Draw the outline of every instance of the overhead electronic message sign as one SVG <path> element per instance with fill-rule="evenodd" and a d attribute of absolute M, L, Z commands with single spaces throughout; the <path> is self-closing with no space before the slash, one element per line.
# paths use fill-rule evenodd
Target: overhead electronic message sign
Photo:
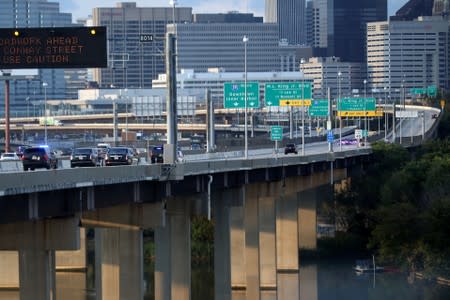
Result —
<path fill-rule="evenodd" d="M 0 29 L 0 68 L 7 69 L 50 68 L 75 68 L 98 67 L 107 67 L 106 31 L 106 27 L 49 27 L 47 28 L 16 28 Z"/>

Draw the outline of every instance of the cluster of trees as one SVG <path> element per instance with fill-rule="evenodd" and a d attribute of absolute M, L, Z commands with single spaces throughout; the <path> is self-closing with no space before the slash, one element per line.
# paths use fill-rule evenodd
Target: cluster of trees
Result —
<path fill-rule="evenodd" d="M 379 258 L 385 262 L 400 266 L 410 271 L 419 271 L 430 277 L 443 276 L 450 279 L 450 120 L 448 112 L 441 120 L 439 131 L 440 138 L 421 147 L 411 152 L 397 145 L 381 143 L 373 145 L 374 156 L 373 160 L 362 177 L 352 179 L 351 188 L 336 195 L 335 216 L 337 224 L 344 224 L 347 232 L 361 238 L 370 250 L 377 253 Z"/>

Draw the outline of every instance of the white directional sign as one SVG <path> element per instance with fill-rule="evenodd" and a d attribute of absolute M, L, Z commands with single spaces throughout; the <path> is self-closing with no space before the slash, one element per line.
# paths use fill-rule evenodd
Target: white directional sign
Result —
<path fill-rule="evenodd" d="M 396 118 L 417 118 L 418 116 L 418 111 L 412 110 L 405 110 L 403 111 L 396 111 L 395 116 L 396 114 Z"/>

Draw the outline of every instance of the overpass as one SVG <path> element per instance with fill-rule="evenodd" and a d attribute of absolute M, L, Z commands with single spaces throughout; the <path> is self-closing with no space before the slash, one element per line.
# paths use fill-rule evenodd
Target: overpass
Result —
<path fill-rule="evenodd" d="M 20 299 L 52 299 L 55 294 L 55 269 L 74 267 L 73 257 L 78 265 L 83 259 L 83 227 L 96 227 L 96 287 L 97 299 L 143 299 L 142 246 L 142 229 L 154 228 L 156 248 L 155 287 L 156 299 L 190 299 L 190 216 L 202 213 L 215 219 L 215 286 L 216 299 L 229 299 L 232 290 L 244 290 L 248 299 L 259 299 L 260 289 L 277 290 L 277 278 L 283 274 L 299 272 L 298 248 L 316 248 L 316 202 L 331 193 L 333 185 L 359 172 L 370 160 L 371 148 L 363 147 L 328 153 L 327 149 L 311 152 L 307 155 L 277 156 L 261 153 L 246 159 L 236 155 L 228 156 L 213 154 L 200 160 L 188 160 L 184 163 L 171 165 L 164 164 L 76 169 L 62 169 L 31 172 L 14 172 L 0 173 L 0 250 L 7 251 L 0 258 L 0 287 L 20 286 Z M 436 125 L 432 125 L 426 135 L 431 135 Z M 75 251 L 69 260 L 66 251 Z"/>

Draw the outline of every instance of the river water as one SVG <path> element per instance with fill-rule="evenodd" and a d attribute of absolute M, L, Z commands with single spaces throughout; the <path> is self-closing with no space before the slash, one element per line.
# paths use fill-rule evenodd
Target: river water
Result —
<path fill-rule="evenodd" d="M 439 285 L 425 280 L 415 280 L 413 283 L 409 282 L 406 274 L 397 272 L 357 275 L 352 270 L 353 262 L 348 260 L 334 260 L 332 261 L 317 261 L 303 262 L 300 269 L 300 274 L 278 274 L 278 291 L 261 291 L 261 300 L 299 299 L 304 300 L 370 300 L 374 299 L 401 300 L 450 300 L 450 287 Z M 85 273 L 57 273 L 57 299 L 70 300 L 95 300 L 95 286 L 92 272 L 93 266 L 89 264 L 87 278 Z M 193 266 L 192 273 L 192 300 L 214 300 L 214 272 L 211 265 L 204 264 L 200 266 Z M 155 265 L 149 261 L 145 266 L 145 300 L 154 300 L 153 270 Z M 0 291 L 0 300 L 19 300 L 19 291 Z M 246 300 L 245 293 L 235 291 L 232 295 L 231 300 Z"/>

